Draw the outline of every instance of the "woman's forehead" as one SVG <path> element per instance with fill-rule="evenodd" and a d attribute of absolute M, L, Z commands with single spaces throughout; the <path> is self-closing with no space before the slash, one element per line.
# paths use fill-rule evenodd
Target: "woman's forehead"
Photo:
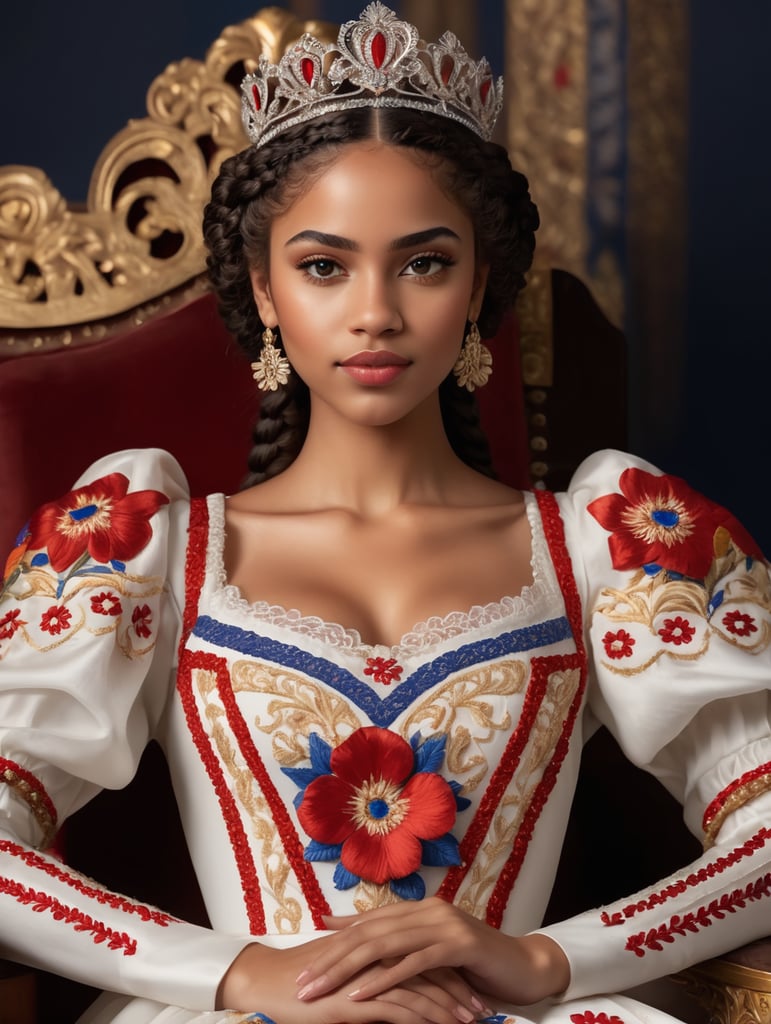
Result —
<path fill-rule="evenodd" d="M 278 233 L 287 237 L 307 229 L 310 221 L 314 230 L 351 237 L 363 233 L 384 233 L 387 238 L 401 237 L 445 223 L 458 235 L 464 235 L 471 226 L 467 211 L 440 185 L 435 168 L 422 155 L 407 148 L 369 141 L 345 145 L 273 223 Z"/>

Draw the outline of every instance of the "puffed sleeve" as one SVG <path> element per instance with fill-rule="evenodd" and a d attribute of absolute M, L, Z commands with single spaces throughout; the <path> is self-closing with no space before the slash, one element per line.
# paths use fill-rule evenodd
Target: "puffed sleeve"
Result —
<path fill-rule="evenodd" d="M 582 601 L 590 666 L 589 711 L 611 731 L 630 760 L 652 772 L 683 805 L 686 824 L 704 845 L 704 857 L 642 893 L 543 930 L 562 946 L 571 962 L 572 980 L 566 998 L 605 990 L 610 977 L 615 989 L 626 988 L 668 974 L 768 934 L 771 906 L 771 735 L 769 704 L 771 681 L 771 585 L 769 567 L 751 536 L 729 512 L 692 489 L 682 480 L 630 456 L 608 451 L 595 454 L 580 467 L 567 493 L 559 497 L 571 559 Z M 641 809 L 642 842 L 667 843 Z"/>
<path fill-rule="evenodd" d="M 58 826 L 103 787 L 118 788 L 129 782 L 163 711 L 173 680 L 180 621 L 175 581 L 184 562 L 190 496 L 181 469 L 168 452 L 145 450 L 124 452 L 97 462 L 65 496 L 40 508 L 23 530 L 6 564 L 0 599 L 0 949 L 4 955 L 95 986 L 201 1009 L 212 1009 L 218 981 L 245 942 L 185 923 L 103 888 L 68 868 L 48 851 Z"/>

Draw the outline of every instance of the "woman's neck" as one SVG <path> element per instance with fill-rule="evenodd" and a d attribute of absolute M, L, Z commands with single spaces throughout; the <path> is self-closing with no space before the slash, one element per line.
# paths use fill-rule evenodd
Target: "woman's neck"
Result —
<path fill-rule="evenodd" d="M 296 460 L 279 478 L 298 495 L 304 495 L 309 505 L 345 508 L 366 518 L 381 516 L 402 505 L 439 504 L 453 503 L 453 497 L 462 494 L 472 471 L 455 455 L 445 434 L 437 401 L 423 406 L 396 423 L 374 426 L 354 423 L 317 404 L 312 408 L 307 438 Z"/>

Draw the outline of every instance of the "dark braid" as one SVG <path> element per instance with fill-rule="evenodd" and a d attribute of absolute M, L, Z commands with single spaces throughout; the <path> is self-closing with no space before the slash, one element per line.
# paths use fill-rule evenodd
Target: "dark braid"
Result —
<path fill-rule="evenodd" d="M 253 361 L 259 356 L 263 326 L 254 301 L 249 273 L 251 267 L 268 270 L 268 245 L 271 219 L 291 205 L 297 195 L 328 167 L 345 143 L 369 139 L 409 148 L 436 176 L 438 184 L 467 211 L 474 224 L 479 259 L 489 265 L 487 286 L 477 325 L 483 338 L 494 336 L 507 309 L 514 303 L 532 259 L 538 214 L 530 198 L 526 178 L 512 169 L 506 151 L 498 145 L 481 141 L 473 132 L 446 117 L 397 108 L 361 108 L 328 115 L 288 129 L 262 148 L 251 147 L 223 162 L 204 215 L 204 238 L 208 250 L 207 265 L 224 323 Z M 255 445 L 249 459 L 249 485 L 274 476 L 290 465 L 304 443 L 309 419 L 309 391 L 293 372 L 288 385 L 262 398 L 260 420 L 254 430 Z M 460 458 L 481 472 L 492 475 L 489 449 L 482 433 L 474 397 L 450 378 L 440 388 L 442 415 L 449 441 Z"/>

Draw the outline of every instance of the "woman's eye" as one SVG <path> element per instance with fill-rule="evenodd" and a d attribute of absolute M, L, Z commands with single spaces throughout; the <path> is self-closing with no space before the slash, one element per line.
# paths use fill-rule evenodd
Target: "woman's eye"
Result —
<path fill-rule="evenodd" d="M 418 276 L 423 277 L 435 275 L 453 262 L 446 257 L 435 255 L 426 255 L 417 257 L 410 261 L 405 270 L 406 276 Z"/>
<path fill-rule="evenodd" d="M 311 259 L 300 264 L 300 268 L 304 270 L 310 277 L 317 279 L 327 279 L 337 276 L 342 272 L 342 268 L 334 261 L 330 259 Z"/>

